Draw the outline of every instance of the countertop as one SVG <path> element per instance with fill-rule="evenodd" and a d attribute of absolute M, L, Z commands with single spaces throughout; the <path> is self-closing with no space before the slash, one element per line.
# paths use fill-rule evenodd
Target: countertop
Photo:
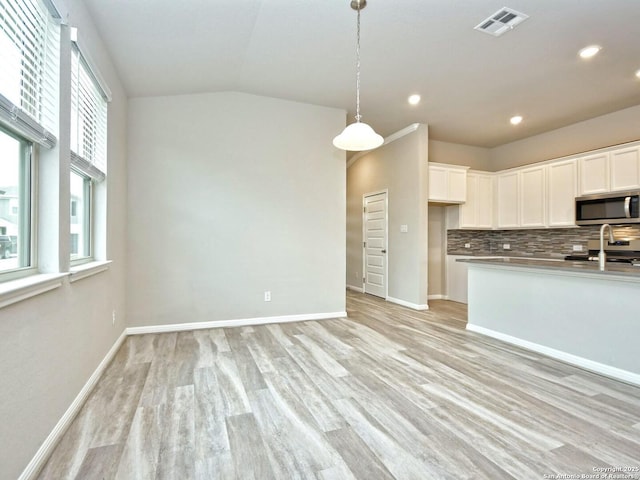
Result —
<path fill-rule="evenodd" d="M 624 277 L 631 281 L 640 281 L 640 266 L 633 266 L 628 264 L 612 263 L 608 263 L 604 271 L 599 270 L 598 262 L 592 261 L 570 261 L 555 259 L 526 258 L 510 257 L 485 257 L 483 258 L 473 258 L 459 259 L 456 261 L 482 265 L 511 268 L 522 268 L 572 273 L 584 276 Z"/>

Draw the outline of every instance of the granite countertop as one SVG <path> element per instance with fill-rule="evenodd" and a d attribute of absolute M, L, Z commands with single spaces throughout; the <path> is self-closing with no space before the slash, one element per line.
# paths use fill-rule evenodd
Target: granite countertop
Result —
<path fill-rule="evenodd" d="M 633 266 L 629 264 L 612 263 L 608 263 L 604 271 L 600 271 L 598 262 L 592 261 L 568 261 L 560 259 L 546 258 L 534 258 L 496 257 L 489 258 L 475 258 L 459 259 L 456 261 L 482 265 L 489 265 L 503 267 L 529 268 L 533 269 L 566 272 L 577 274 L 612 276 L 626 277 L 630 280 L 635 280 L 640 281 L 640 266 Z"/>

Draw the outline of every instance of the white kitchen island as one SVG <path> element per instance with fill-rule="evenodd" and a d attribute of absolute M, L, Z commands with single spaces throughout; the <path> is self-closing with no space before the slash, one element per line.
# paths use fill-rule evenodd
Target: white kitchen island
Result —
<path fill-rule="evenodd" d="M 597 262 L 552 261 L 508 258 L 459 260 L 468 263 L 468 320 L 467 329 L 536 351 L 599 373 L 640 385 L 640 267 L 612 265 L 599 272 Z"/>

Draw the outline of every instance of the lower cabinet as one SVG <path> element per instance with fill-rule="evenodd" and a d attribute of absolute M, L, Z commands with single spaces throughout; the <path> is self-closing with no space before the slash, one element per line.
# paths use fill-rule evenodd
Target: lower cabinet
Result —
<path fill-rule="evenodd" d="M 446 268 L 447 283 L 447 299 L 449 300 L 467 304 L 467 263 L 457 261 L 458 259 L 477 258 L 469 256 L 447 255 L 446 260 L 447 270 Z"/>

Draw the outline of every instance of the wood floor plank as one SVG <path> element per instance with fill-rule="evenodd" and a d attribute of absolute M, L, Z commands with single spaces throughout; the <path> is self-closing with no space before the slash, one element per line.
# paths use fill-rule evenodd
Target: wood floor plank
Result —
<path fill-rule="evenodd" d="M 217 377 L 220 387 L 220 391 L 224 407 L 225 415 L 230 416 L 239 415 L 245 413 L 249 413 L 251 409 L 245 388 L 240 377 L 236 363 L 231 352 L 220 355 L 216 362 L 217 373 Z"/>
<path fill-rule="evenodd" d="M 225 419 L 225 406 L 215 367 L 197 368 L 194 374 L 194 422 L 197 427 L 195 431 L 195 446 L 197 459 L 214 458 L 223 453 L 230 451 Z"/>
<path fill-rule="evenodd" d="M 414 311 L 371 296 L 347 292 L 347 317 L 320 321 L 142 335 L 127 338 L 40 473 L 39 479 L 158 479 L 162 478 L 229 479 L 319 479 L 323 480 L 376 479 L 535 479 L 554 474 L 593 474 L 593 467 L 640 465 L 640 389 L 481 335 L 465 331 L 466 305 L 443 301 L 430 302 L 429 311 Z"/>
<path fill-rule="evenodd" d="M 352 429 L 353 428 L 347 426 L 340 429 L 327 432 L 326 436 L 335 449 L 341 453 L 341 455 L 353 476 L 358 479 L 366 480 L 371 479 L 383 480 L 395 478 L 391 474 L 374 453 Z M 325 477 L 330 477 L 326 473 Z"/>
<path fill-rule="evenodd" d="M 133 478 L 141 480 L 152 480 L 156 478 L 157 463 L 161 446 L 162 426 L 165 416 L 166 405 L 162 404 L 157 406 L 139 407 L 135 414 L 125 447 L 118 465 L 115 478 L 119 480 L 125 480 Z"/>
<path fill-rule="evenodd" d="M 76 477 L 79 480 L 101 480 L 105 478 L 113 478 L 117 470 L 122 450 L 122 445 L 117 444 L 113 445 L 108 445 L 89 449 L 80 468 Z"/>
<path fill-rule="evenodd" d="M 304 405 L 318 427 L 323 431 L 335 430 L 344 426 L 345 422 L 332 405 L 328 396 L 323 393 L 306 373 L 290 358 L 281 358 L 276 360 L 277 373 L 267 375 L 269 387 L 272 391 L 276 389 L 280 392 L 287 392 L 292 398 L 293 402 Z"/>
<path fill-rule="evenodd" d="M 268 457 L 268 453 L 254 416 L 251 412 L 238 415 L 227 417 L 226 421 L 234 467 L 236 478 L 259 480 L 264 480 L 275 479 L 274 473 Z"/>
<path fill-rule="evenodd" d="M 435 466 L 429 465 L 407 451 L 404 445 L 398 442 L 374 419 L 367 413 L 365 408 L 359 405 L 352 399 L 340 399 L 333 402 L 352 428 L 392 475 L 398 479 L 416 479 L 420 478 L 443 479 L 455 479 L 454 474 L 449 474 Z"/>

